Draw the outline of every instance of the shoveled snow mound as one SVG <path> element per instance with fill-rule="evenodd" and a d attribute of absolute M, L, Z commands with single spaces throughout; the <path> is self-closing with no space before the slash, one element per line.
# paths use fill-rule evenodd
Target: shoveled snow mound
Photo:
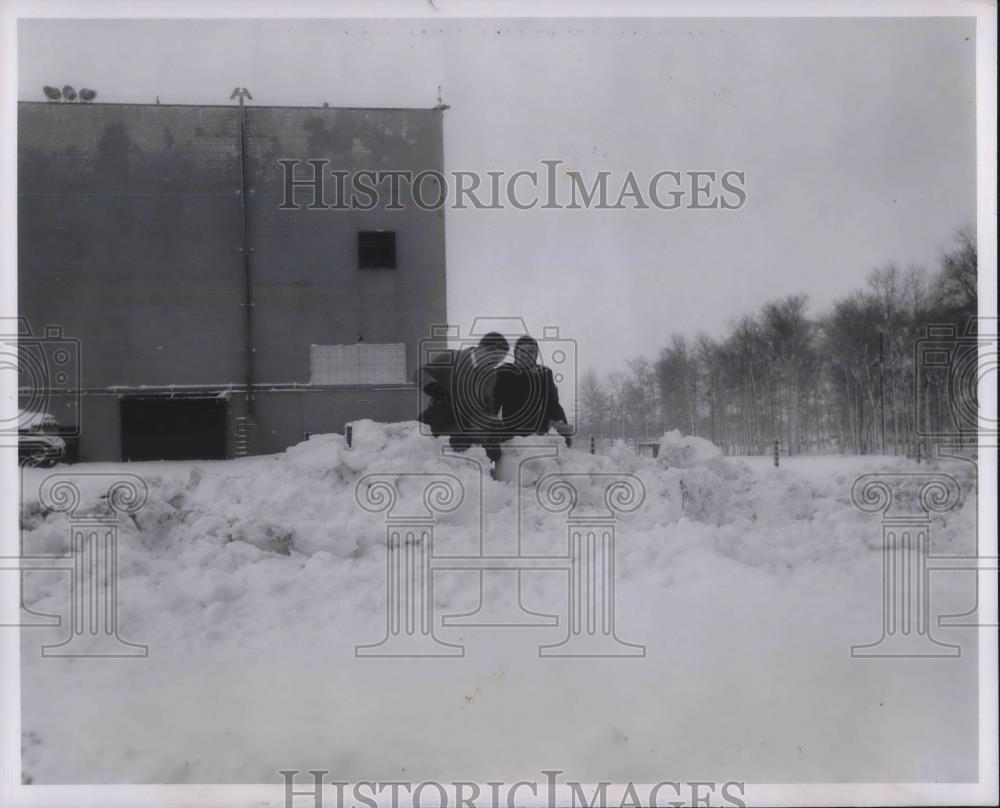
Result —
<path fill-rule="evenodd" d="M 150 645 L 149 661 L 87 666 L 39 657 L 36 644 L 61 640 L 61 629 L 26 630 L 23 641 L 24 731 L 33 733 L 24 766 L 36 782 L 279 782 L 278 768 L 327 768 L 343 779 L 444 777 L 479 781 L 536 777 L 553 747 L 563 750 L 558 766 L 581 781 L 731 778 L 769 782 L 789 781 L 957 779 L 975 774 L 974 644 L 960 665 L 903 666 L 886 675 L 849 659 L 850 644 L 876 640 L 881 626 L 881 525 L 850 504 L 851 473 L 823 470 L 824 459 L 792 459 L 776 470 L 726 458 L 711 442 L 670 432 L 662 438 L 657 459 L 637 455 L 621 442 L 605 457 L 566 447 L 558 436 L 510 441 L 494 481 L 481 447 L 454 456 L 445 440 L 422 435 L 417 423 L 384 424 L 356 422 L 351 448 L 341 435 L 317 435 L 279 455 L 192 465 L 181 474 L 176 464 L 121 465 L 121 472 L 140 472 L 150 487 L 149 503 L 119 526 L 119 592 L 121 635 Z M 446 475 L 462 488 L 462 504 L 437 518 L 435 555 L 514 555 L 564 556 L 567 548 L 566 514 L 542 507 L 536 487 L 553 473 L 572 477 L 583 507 L 600 505 L 608 475 L 626 476 L 642 493 L 642 503 L 617 521 L 618 636 L 648 646 L 646 660 L 563 662 L 538 659 L 537 644 L 558 641 L 566 626 L 512 630 L 441 627 L 439 617 L 474 611 L 479 601 L 510 596 L 511 574 L 445 570 L 434 574 L 434 606 L 440 638 L 469 646 L 465 661 L 356 660 L 353 648 L 385 636 L 386 514 L 362 509 L 358 493 L 375 478 L 395 482 L 404 511 L 422 496 L 424 474 Z M 67 551 L 67 515 L 44 510 L 36 495 L 46 470 L 26 470 L 22 522 L 26 555 Z M 961 509 L 934 517 L 932 533 L 936 553 L 970 553 L 976 529 L 973 466 L 956 462 L 946 469 L 961 480 L 965 497 Z M 520 574 L 522 606 L 536 613 L 565 615 L 566 574 L 542 570 Z M 39 613 L 67 614 L 68 582 L 60 572 L 28 573 L 24 602 Z M 975 603 L 971 575 L 934 582 L 957 613 Z M 81 512 L 106 508 L 93 481 L 83 486 Z M 904 468 L 903 459 L 882 458 L 863 461 L 863 471 Z"/>
<path fill-rule="evenodd" d="M 637 480 L 645 501 L 633 512 L 621 515 L 626 564 L 633 556 L 672 552 L 683 538 L 667 542 L 661 530 L 685 521 L 719 527 L 697 541 L 749 564 L 790 566 L 802 559 L 868 551 L 880 537 L 875 525 L 861 532 L 843 529 L 872 521 L 851 506 L 845 486 L 824 486 L 784 470 L 755 474 L 745 465 L 727 458 L 709 441 L 672 432 L 663 437 L 658 459 L 639 456 L 620 441 L 606 457 L 566 447 L 558 436 L 516 439 L 506 444 L 496 481 L 488 477 L 489 463 L 480 446 L 456 456 L 445 440 L 423 435 L 416 423 L 382 424 L 363 421 L 355 423 L 352 448 L 340 434 L 316 435 L 284 453 L 261 458 L 255 463 L 193 465 L 186 481 L 146 475 L 151 490 L 149 503 L 122 530 L 141 533 L 142 543 L 158 551 L 206 545 L 221 547 L 237 541 L 277 555 L 327 553 L 342 559 L 362 559 L 384 545 L 384 516 L 366 511 L 359 505 L 356 487 L 364 476 L 379 476 L 397 484 L 403 502 L 422 493 L 425 474 L 456 477 L 465 496 L 461 508 L 438 516 L 439 540 L 462 543 L 463 553 L 475 548 L 483 515 L 487 533 L 511 533 L 519 506 L 533 527 L 525 533 L 537 552 L 554 552 L 564 540 L 565 514 L 546 511 L 532 490 L 541 478 L 562 474 L 572 476 L 583 505 L 600 503 L 608 474 Z M 28 492 L 24 523 L 26 547 L 48 552 L 60 549 L 66 515 L 39 513 Z M 83 509 L 101 506 L 99 480 L 86 483 Z M 775 541 L 782 531 L 794 531 L 796 540 Z"/>
<path fill-rule="evenodd" d="M 667 466 L 679 468 L 689 468 L 704 467 L 723 477 L 734 477 L 737 471 L 735 464 L 725 458 L 721 449 L 708 440 L 695 436 L 684 436 L 677 429 L 664 434 L 659 443 L 658 459 Z"/>

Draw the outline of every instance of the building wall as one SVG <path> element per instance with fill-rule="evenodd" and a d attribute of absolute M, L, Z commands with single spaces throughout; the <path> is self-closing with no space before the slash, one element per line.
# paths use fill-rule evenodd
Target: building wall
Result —
<path fill-rule="evenodd" d="M 244 384 L 246 369 L 239 107 L 20 103 L 19 108 L 19 310 L 37 336 L 48 325 L 61 325 L 66 336 L 80 341 L 82 401 L 80 459 L 113 459 L 120 454 L 120 435 L 111 415 L 116 396 L 141 387 L 232 389 Z M 331 170 L 443 170 L 442 112 L 438 110 L 389 110 L 247 107 L 245 119 L 253 305 L 254 382 L 271 386 L 308 384 L 310 344 L 405 342 L 409 376 L 416 368 L 419 340 L 445 318 L 444 211 L 374 209 L 370 211 L 279 209 L 284 177 L 277 159 L 327 159 Z M 343 423 L 371 412 L 386 420 L 412 419 L 417 409 L 413 388 L 381 388 L 366 398 L 332 387 L 328 392 L 258 391 L 254 451 L 277 451 L 301 439 L 301 433 L 343 428 Z M 397 270 L 359 270 L 357 255 L 358 230 L 395 230 Z M 68 399 L 57 404 L 65 412 L 72 410 Z"/>
<path fill-rule="evenodd" d="M 66 335 L 80 340 L 82 385 L 93 388 L 145 384 L 210 384 L 242 379 L 242 265 L 240 260 L 239 143 L 238 119 L 232 110 L 219 108 L 23 103 L 19 105 L 18 243 L 19 313 L 27 318 L 35 334 L 46 324 L 61 324 Z"/>
<path fill-rule="evenodd" d="M 406 342 L 409 374 L 416 369 L 417 341 L 428 336 L 430 324 L 444 322 L 445 254 L 443 210 L 425 211 L 408 204 L 405 210 L 308 210 L 311 194 L 299 191 L 300 210 L 280 210 L 284 176 L 277 159 L 327 159 L 329 170 L 443 170 L 441 112 L 434 110 L 364 110 L 253 108 L 246 113 L 254 202 L 251 224 L 255 291 L 256 377 L 261 382 L 309 382 L 309 344 L 348 344 L 362 338 L 367 342 Z M 357 256 L 358 230 L 395 230 L 398 270 L 359 270 Z M 311 176 L 311 166 L 301 165 L 299 176 Z"/>
<path fill-rule="evenodd" d="M 307 435 L 334 432 L 343 434 L 346 423 L 365 418 L 385 422 L 413 420 L 422 402 L 415 386 L 400 387 L 354 387 L 293 390 L 266 390 L 257 392 L 255 425 L 250 429 L 250 439 L 255 452 L 260 454 L 275 453 L 304 440 Z M 70 414 L 80 412 L 79 437 L 68 437 L 67 441 L 80 461 L 118 461 L 122 458 L 121 395 L 109 392 L 89 394 L 81 397 L 57 394 L 50 398 L 49 411 L 65 425 Z M 228 427 L 226 436 L 227 456 L 235 455 L 235 419 L 247 415 L 246 399 L 239 391 L 227 394 Z"/>
<path fill-rule="evenodd" d="M 414 419 L 418 411 L 419 399 L 417 388 L 411 386 L 378 388 L 326 388 L 308 391 L 263 391 L 256 396 L 257 426 L 252 439 L 258 453 L 271 453 L 283 451 L 287 447 L 304 440 L 307 434 L 343 432 L 347 423 L 364 418 L 385 422 L 395 422 Z M 245 407 L 241 397 L 232 396 L 230 406 L 231 415 L 243 414 Z"/>

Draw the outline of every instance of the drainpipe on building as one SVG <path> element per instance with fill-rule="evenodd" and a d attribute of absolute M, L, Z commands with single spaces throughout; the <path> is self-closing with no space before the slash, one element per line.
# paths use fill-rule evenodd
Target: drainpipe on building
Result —
<path fill-rule="evenodd" d="M 230 100 L 238 98 L 240 109 L 240 126 L 241 214 L 243 266 L 244 270 L 245 348 L 245 388 L 247 415 L 251 417 L 255 415 L 253 360 L 254 349 L 253 338 L 253 295 L 251 269 L 251 253 L 248 214 L 247 169 L 245 109 L 244 104 L 245 99 L 252 100 L 252 96 L 246 88 L 234 88 Z"/>

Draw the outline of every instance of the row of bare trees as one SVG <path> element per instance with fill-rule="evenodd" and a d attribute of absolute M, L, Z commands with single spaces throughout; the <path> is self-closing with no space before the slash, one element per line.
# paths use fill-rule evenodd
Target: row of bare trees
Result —
<path fill-rule="evenodd" d="M 974 396 L 974 386 L 956 392 L 941 373 L 928 372 L 919 351 L 919 340 L 927 338 L 929 325 L 949 324 L 961 338 L 977 311 L 977 252 L 973 230 L 961 229 L 935 271 L 889 264 L 872 271 L 865 288 L 835 302 L 825 317 L 809 318 L 806 295 L 792 295 L 771 302 L 733 323 L 724 339 L 674 334 L 654 362 L 640 357 L 628 361 L 624 370 L 601 376 L 591 369 L 584 372 L 577 391 L 581 433 L 603 438 L 654 439 L 670 428 L 709 439 L 731 454 L 762 454 L 770 451 L 775 439 L 780 440 L 783 452 L 910 453 L 920 433 L 954 430 L 954 396 Z M 975 401 L 963 402 L 974 410 Z"/>

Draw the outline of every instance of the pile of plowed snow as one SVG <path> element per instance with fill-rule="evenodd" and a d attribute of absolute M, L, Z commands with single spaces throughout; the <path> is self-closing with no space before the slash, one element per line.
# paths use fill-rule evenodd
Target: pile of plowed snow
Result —
<path fill-rule="evenodd" d="M 806 563 L 855 557 L 881 547 L 880 524 L 851 505 L 849 479 L 816 481 L 782 468 L 753 473 L 746 464 L 728 459 L 709 441 L 671 431 L 662 438 L 657 459 L 638 455 L 620 441 L 607 456 L 567 448 L 557 435 L 508 441 L 495 481 L 484 452 L 479 446 L 456 456 L 445 440 L 423 435 L 417 423 L 379 424 L 365 420 L 355 424 L 351 448 L 340 434 L 316 435 L 283 453 L 244 462 L 193 465 L 185 481 L 173 475 L 143 474 L 150 489 L 149 501 L 134 517 L 121 521 L 120 574 L 125 589 L 155 583 L 149 594 L 164 597 L 163 582 L 187 566 L 196 570 L 164 604 L 170 608 L 200 608 L 226 599 L 237 569 L 279 563 L 282 557 L 337 559 L 348 589 L 370 592 L 377 601 L 384 569 L 385 515 L 365 510 L 359 503 L 358 482 L 376 475 L 393 483 L 402 499 L 420 497 L 430 474 L 458 480 L 464 499 L 459 509 L 436 516 L 436 552 L 454 555 L 479 553 L 493 554 L 514 555 L 518 532 L 525 555 L 565 554 L 566 514 L 542 508 L 535 491 L 539 479 L 568 474 L 582 503 L 600 504 L 610 474 L 639 480 L 643 501 L 637 509 L 619 515 L 619 575 L 627 582 L 676 570 L 676 556 L 685 553 L 718 553 L 748 566 L 787 570 Z M 67 514 L 43 512 L 27 487 L 22 523 L 25 550 L 29 555 L 67 552 Z M 964 536 L 967 545 L 973 510 L 965 507 L 945 528 L 943 519 L 934 537 L 943 552 Z M 31 593 L 44 612 L 47 598 L 62 599 L 64 587 L 57 575 L 40 575 Z M 81 511 L 104 508 L 101 486 L 85 481 Z M 437 593 L 443 605 L 463 587 L 463 578 L 452 576 Z"/>
<path fill-rule="evenodd" d="M 961 741 L 942 735 L 940 756 L 915 755 L 905 739 L 955 711 L 949 683 L 920 677 L 909 690 L 896 678 L 899 736 L 869 733 L 866 713 L 837 708 L 871 686 L 864 669 L 850 665 L 849 645 L 877 639 L 881 617 L 880 522 L 850 504 L 851 474 L 753 466 L 727 458 L 708 441 L 667 433 L 654 460 L 619 444 L 603 457 L 565 447 L 560 437 L 508 442 L 495 481 L 481 447 L 457 456 L 413 423 L 355 423 L 351 448 L 341 435 L 317 435 L 279 455 L 222 462 L 119 468 L 145 477 L 150 500 L 136 515 L 119 520 L 119 593 L 121 635 L 150 646 L 148 663 L 83 670 L 24 649 L 24 728 L 43 740 L 27 753 L 26 766 L 38 782 L 270 782 L 278 768 L 339 765 L 342 778 L 385 777 L 404 766 L 407 776 L 478 778 L 528 776 L 558 737 L 576 738 L 556 763 L 586 781 L 608 775 L 652 783 L 663 776 L 787 780 L 797 773 L 805 779 L 917 780 L 912 760 L 942 759 L 942 780 L 960 771 Z M 618 630 L 621 638 L 646 644 L 648 666 L 618 668 L 609 681 L 606 667 L 555 668 L 537 659 L 538 641 L 558 642 L 566 623 L 531 636 L 492 629 L 438 629 L 442 638 L 469 644 L 469 660 L 418 669 L 355 661 L 355 644 L 376 642 L 385 634 L 386 516 L 358 504 L 358 482 L 373 475 L 397 485 L 402 507 L 416 503 L 428 473 L 459 482 L 464 501 L 436 520 L 435 553 L 451 555 L 511 555 L 520 546 L 525 555 L 566 555 L 566 514 L 541 507 L 536 485 L 556 474 L 569 475 L 583 505 L 599 505 L 610 474 L 638 481 L 644 500 L 617 521 Z M 67 551 L 67 515 L 43 510 L 36 495 L 42 469 L 24 477 L 23 550 L 30 555 Z M 954 463 L 967 497 L 959 510 L 934 518 L 933 535 L 937 552 L 969 552 L 976 532 L 971 470 Z M 476 609 L 481 576 L 465 570 L 434 574 L 435 619 Z M 521 602 L 532 611 L 559 615 L 566 610 L 566 575 L 536 571 L 521 575 Z M 33 572 L 26 576 L 25 603 L 37 612 L 67 614 L 69 587 L 63 573 Z M 697 732 L 707 704 L 729 703 L 727 769 L 715 769 L 718 735 Z M 787 751 L 773 751 L 758 738 L 764 725 L 799 748 L 799 769 L 789 772 Z M 750 700 L 744 683 L 756 677 L 795 708 Z M 308 714 L 288 707 L 294 692 L 328 717 L 302 734 Z M 494 704 L 474 695 L 499 669 L 506 684 Z M 524 739 L 524 723 L 550 709 L 552 730 Z M 81 511 L 105 509 L 98 486 L 85 485 Z M 871 734 L 881 751 L 833 743 L 833 739 Z M 61 629 L 26 631 L 23 643 L 59 641 Z M 511 583 L 498 573 L 482 579 L 488 599 Z M 98 711 L 108 699 L 120 701 L 122 719 L 110 721 Z M 862 467 L 867 472 L 906 463 L 883 457 Z M 207 698 L 214 706 L 212 720 L 196 707 Z M 612 754 L 607 738 L 632 738 Z M 663 725 L 687 727 L 675 742 Z M 733 649 L 743 649 L 740 669 L 731 669 Z M 812 725 L 820 713 L 840 729 Z M 405 722 L 414 732 L 384 733 Z M 888 755 L 893 766 L 878 766 L 878 755 Z"/>

